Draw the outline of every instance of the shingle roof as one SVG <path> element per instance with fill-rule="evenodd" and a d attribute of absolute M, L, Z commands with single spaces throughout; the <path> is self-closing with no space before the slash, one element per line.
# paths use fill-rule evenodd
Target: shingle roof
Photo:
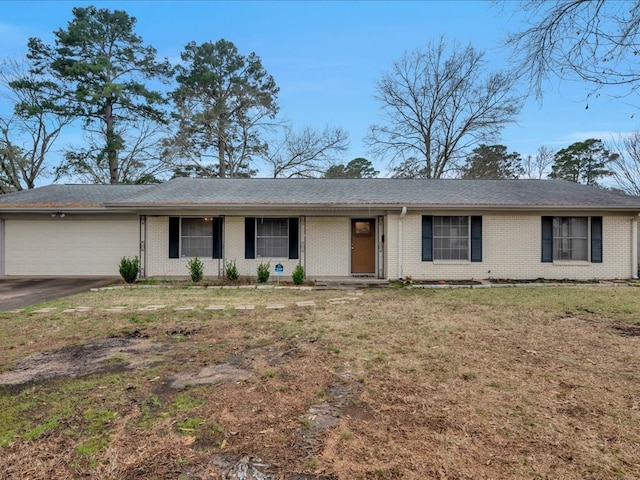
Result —
<path fill-rule="evenodd" d="M 297 207 L 315 209 L 346 209 L 358 207 L 385 208 L 400 207 L 483 208 L 602 208 L 640 211 L 640 197 L 629 196 L 616 192 L 560 180 L 502 180 L 404 179 L 204 179 L 178 178 L 159 185 L 54 185 L 0 196 L 0 210 L 30 210 L 52 208 L 104 208 L 108 210 L 133 209 L 137 211 L 179 208 L 217 207 L 240 208 L 244 207 L 261 208 Z"/>
<path fill-rule="evenodd" d="M 155 187 L 152 185 L 49 185 L 43 187 L 0 195 L 0 210 L 19 209 L 103 209 L 105 203 L 117 201 L 143 191 Z"/>
<path fill-rule="evenodd" d="M 242 206 L 263 207 L 294 206 L 320 208 L 333 208 L 363 206 L 395 207 L 400 206 L 434 206 L 453 207 L 457 206 L 532 207 L 578 206 L 603 207 L 630 207 L 640 209 L 640 197 L 633 197 L 616 192 L 560 180 L 491 180 L 415 179 L 201 179 L 179 178 L 114 203 L 113 206 Z"/>

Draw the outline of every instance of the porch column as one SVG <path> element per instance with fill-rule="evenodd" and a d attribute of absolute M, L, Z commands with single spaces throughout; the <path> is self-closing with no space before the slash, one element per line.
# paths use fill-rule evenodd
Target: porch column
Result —
<path fill-rule="evenodd" d="M 407 211 L 407 206 L 402 207 L 398 222 L 398 280 L 403 280 L 403 220 L 406 215 Z"/>
<path fill-rule="evenodd" d="M 299 216 L 300 228 L 300 238 L 299 249 L 300 247 L 299 261 L 304 269 L 305 273 L 307 273 L 307 260 L 306 255 L 307 233 L 306 216 Z"/>

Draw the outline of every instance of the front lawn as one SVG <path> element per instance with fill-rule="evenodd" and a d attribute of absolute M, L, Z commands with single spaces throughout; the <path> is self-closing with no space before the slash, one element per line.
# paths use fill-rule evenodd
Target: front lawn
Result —
<path fill-rule="evenodd" d="M 0 470 L 7 479 L 93 478 L 216 479 L 245 468 L 270 479 L 495 479 L 499 478 L 640 479 L 640 290 L 633 287 L 547 287 L 438 290 L 393 288 L 347 291 L 154 288 L 96 291 L 32 307 L 21 313 L 0 313 Z M 44 306 L 52 311 L 36 313 Z"/>

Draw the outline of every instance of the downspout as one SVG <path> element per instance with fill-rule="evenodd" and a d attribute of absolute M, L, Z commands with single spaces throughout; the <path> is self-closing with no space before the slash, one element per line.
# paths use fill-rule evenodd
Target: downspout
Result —
<path fill-rule="evenodd" d="M 403 220 L 406 215 L 407 211 L 407 207 L 402 207 L 402 209 L 399 217 L 398 228 L 398 280 L 403 280 L 403 268 L 402 264 L 403 248 Z"/>
<path fill-rule="evenodd" d="M 147 215 L 140 215 L 139 218 L 139 277 L 144 280 L 147 276 Z"/>
<path fill-rule="evenodd" d="M 634 216 L 631 222 L 632 253 L 631 258 L 631 270 L 633 279 L 638 279 L 638 216 Z"/>

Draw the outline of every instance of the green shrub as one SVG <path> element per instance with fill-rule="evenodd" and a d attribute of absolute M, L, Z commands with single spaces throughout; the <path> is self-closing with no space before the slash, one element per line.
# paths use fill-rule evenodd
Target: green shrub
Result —
<path fill-rule="evenodd" d="M 123 279 L 127 283 L 133 283 L 136 279 L 139 272 L 139 260 L 137 256 L 132 259 L 126 257 L 122 257 L 120 263 L 119 272 Z"/>
<path fill-rule="evenodd" d="M 203 279 L 204 271 L 204 266 L 202 261 L 196 256 L 188 261 L 187 267 L 189 271 L 192 282 L 196 283 Z"/>
<path fill-rule="evenodd" d="M 269 280 L 270 272 L 270 262 L 266 263 L 262 262 L 258 265 L 257 270 L 257 276 L 259 283 L 265 283 Z"/>
<path fill-rule="evenodd" d="M 233 281 L 238 280 L 239 276 L 238 270 L 236 266 L 235 260 L 230 260 L 232 261 L 225 261 L 224 264 L 225 271 L 225 275 L 228 280 Z"/>
<path fill-rule="evenodd" d="M 295 268 L 292 274 L 292 279 L 295 285 L 300 285 L 303 283 L 305 276 L 305 271 L 303 266 L 299 264 L 295 267 Z"/>

